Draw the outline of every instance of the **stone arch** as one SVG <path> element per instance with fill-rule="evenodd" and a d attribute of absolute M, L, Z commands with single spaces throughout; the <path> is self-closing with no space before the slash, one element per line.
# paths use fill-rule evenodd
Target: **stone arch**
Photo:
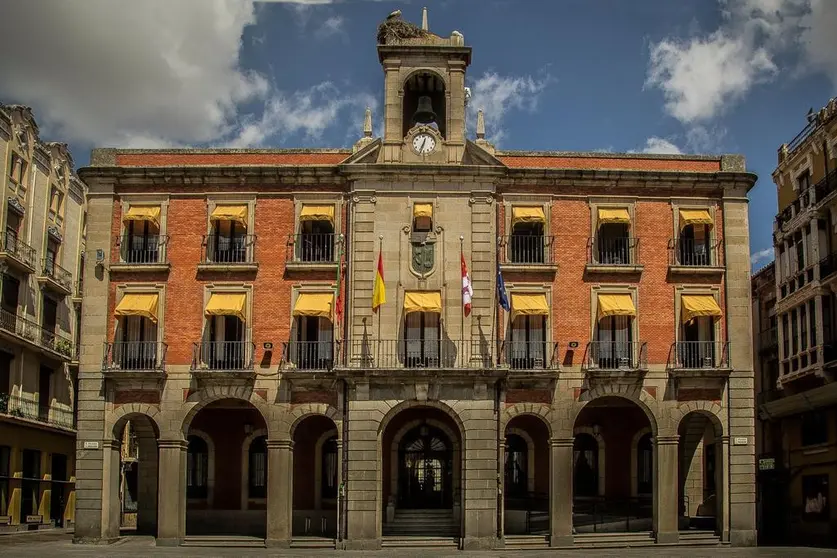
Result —
<path fill-rule="evenodd" d="M 581 434 L 588 434 L 594 438 L 598 447 L 598 461 L 597 465 L 598 473 L 598 495 L 601 496 L 605 495 L 606 484 L 606 457 L 606 445 L 603 436 L 592 428 L 582 426 L 580 427 L 574 427 L 573 432 L 574 436 Z"/>
<path fill-rule="evenodd" d="M 342 430 L 341 426 L 342 422 L 339 411 L 334 407 L 328 404 L 322 403 L 307 403 L 294 406 L 287 414 L 288 420 L 278 431 L 278 439 L 282 439 L 293 440 L 296 429 L 302 421 L 311 416 L 318 415 L 323 416 L 331 420 L 335 425 L 337 432 L 338 441 L 342 440 Z"/>
<path fill-rule="evenodd" d="M 465 431 L 464 424 L 460 416 L 453 408 L 446 404 L 438 401 L 424 401 L 408 400 L 400 403 L 392 407 L 384 416 L 379 423 L 378 432 L 378 442 L 380 447 L 383 434 L 391 420 L 402 411 L 411 408 L 420 408 L 424 407 L 437 409 L 450 417 L 458 427 L 460 442 L 464 448 L 465 442 Z"/>
<path fill-rule="evenodd" d="M 637 405 L 645 413 L 655 437 L 661 434 L 660 424 L 662 421 L 658 410 L 659 403 L 655 400 L 641 387 L 632 387 L 625 391 L 619 391 L 619 385 L 607 384 L 584 392 L 579 397 L 574 408 L 571 412 L 571 419 L 570 424 L 574 425 L 583 409 L 591 402 L 604 397 L 616 397 L 627 400 Z"/>
<path fill-rule="evenodd" d="M 184 405 L 185 412 L 182 419 L 179 433 L 184 440 L 189 432 L 190 424 L 197 414 L 209 404 L 219 400 L 232 399 L 247 401 L 260 413 L 264 422 L 267 426 L 269 438 L 270 437 L 272 409 L 265 400 L 250 386 L 234 386 L 220 385 L 218 386 L 209 386 L 190 394 Z"/>
<path fill-rule="evenodd" d="M 159 438 L 161 431 L 158 417 L 160 413 L 159 406 L 141 403 L 127 403 L 115 408 L 108 416 L 105 431 L 106 435 L 110 434 L 112 440 L 118 440 L 123 428 L 128 421 L 140 417 L 147 419 L 150 423 L 154 431 L 156 437 Z"/>
<path fill-rule="evenodd" d="M 547 428 L 550 438 L 553 438 L 552 417 L 552 410 L 550 406 L 544 404 L 524 403 L 516 403 L 506 408 L 501 417 L 501 431 L 504 433 L 511 420 L 517 416 L 524 415 L 530 415 L 541 419 Z"/>
<path fill-rule="evenodd" d="M 535 479 L 535 446 L 533 438 L 531 436 L 525 429 L 512 427 L 506 427 L 504 433 L 504 438 L 510 435 L 516 435 L 521 437 L 525 442 L 527 446 L 527 461 L 526 465 L 527 473 L 527 490 L 530 492 L 534 492 Z"/>
<path fill-rule="evenodd" d="M 267 429 L 260 428 L 253 431 L 243 440 L 241 451 L 241 461 L 242 465 L 241 472 L 241 510 L 248 510 L 249 494 L 249 473 L 250 465 L 249 461 L 250 453 L 250 447 L 254 440 L 261 436 L 267 436 L 268 432 Z M 261 501 L 266 499 L 258 499 Z"/>
<path fill-rule="evenodd" d="M 639 443 L 645 435 L 650 434 L 653 436 L 652 431 L 650 427 L 645 427 L 636 432 L 633 437 L 631 443 L 631 496 L 635 497 L 639 495 L 638 488 L 639 471 L 638 470 L 638 447 Z"/>
<path fill-rule="evenodd" d="M 434 75 L 444 83 L 445 91 L 448 91 L 450 87 L 446 74 L 439 72 L 437 68 L 429 67 L 422 67 L 420 68 L 415 68 L 401 80 L 401 89 L 402 91 L 409 80 L 416 75 L 428 73 Z"/>
<path fill-rule="evenodd" d="M 677 406 L 678 415 L 675 419 L 675 431 L 679 431 L 680 425 L 690 414 L 694 413 L 706 417 L 713 426 L 715 432 L 715 436 L 719 439 L 724 436 L 727 430 L 725 417 L 723 416 L 721 407 L 717 403 L 705 401 L 691 401 Z"/>

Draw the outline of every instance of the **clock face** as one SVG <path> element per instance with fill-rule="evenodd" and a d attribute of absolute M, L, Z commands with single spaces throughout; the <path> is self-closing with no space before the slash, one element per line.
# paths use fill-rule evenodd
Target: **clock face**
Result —
<path fill-rule="evenodd" d="M 436 148 L 436 140 L 432 135 L 425 133 L 420 133 L 415 136 L 412 143 L 413 148 L 415 152 L 421 155 L 425 155 L 430 153 Z"/>

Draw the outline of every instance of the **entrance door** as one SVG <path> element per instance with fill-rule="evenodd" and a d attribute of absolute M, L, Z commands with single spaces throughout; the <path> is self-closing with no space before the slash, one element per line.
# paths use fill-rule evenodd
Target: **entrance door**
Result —
<path fill-rule="evenodd" d="M 402 441 L 399 450 L 399 507 L 417 509 L 448 509 L 452 507 L 452 453 L 451 443 L 441 430 L 423 424 L 409 432 Z"/>
<path fill-rule="evenodd" d="M 56 527 L 62 527 L 65 503 L 65 496 L 64 491 L 65 485 L 63 481 L 67 481 L 67 456 L 62 454 L 52 454 L 51 479 L 51 490 L 50 517 L 53 521 Z"/>

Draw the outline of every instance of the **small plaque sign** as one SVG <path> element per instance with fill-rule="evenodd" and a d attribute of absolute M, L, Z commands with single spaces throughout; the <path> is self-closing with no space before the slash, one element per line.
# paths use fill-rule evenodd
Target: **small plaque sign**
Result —
<path fill-rule="evenodd" d="M 40 524 L 42 521 L 42 516 L 40 515 L 27 515 L 26 518 L 26 523 L 35 523 Z"/>
<path fill-rule="evenodd" d="M 97 441 L 85 441 L 83 445 L 84 449 L 99 449 L 99 442 Z"/>
<path fill-rule="evenodd" d="M 775 469 L 775 458 L 771 457 L 769 458 L 760 458 L 758 464 L 760 471 L 771 471 Z"/>
<path fill-rule="evenodd" d="M 747 445 L 748 443 L 748 438 L 746 437 L 734 437 L 733 441 L 733 445 L 739 446 L 742 445 Z"/>

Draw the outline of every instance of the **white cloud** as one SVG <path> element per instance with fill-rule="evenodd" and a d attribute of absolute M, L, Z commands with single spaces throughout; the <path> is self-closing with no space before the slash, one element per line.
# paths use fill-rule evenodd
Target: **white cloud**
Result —
<path fill-rule="evenodd" d="M 801 40 L 806 50 L 806 59 L 813 68 L 825 72 L 830 78 L 837 90 L 837 31 L 837 3 L 832 0 L 811 0 L 811 12 L 809 18 L 804 25 L 805 29 Z"/>
<path fill-rule="evenodd" d="M 774 252 L 773 248 L 768 248 L 751 254 L 751 266 L 755 266 L 759 264 L 759 262 L 772 260 L 774 257 Z"/>
<path fill-rule="evenodd" d="M 343 17 L 339 16 L 330 16 L 322 22 L 322 23 L 315 33 L 317 37 L 322 39 L 337 35 L 344 33 L 343 28 L 345 21 Z"/>
<path fill-rule="evenodd" d="M 666 154 L 675 155 L 682 154 L 682 150 L 672 142 L 668 140 L 654 136 L 647 139 L 645 147 L 641 151 L 642 153 L 655 154 Z"/>
<path fill-rule="evenodd" d="M 487 72 L 471 83 L 472 95 L 468 110 L 469 129 L 472 130 L 476 122 L 476 115 L 479 108 L 484 111 L 487 138 L 498 144 L 504 139 L 506 133 L 503 127 L 503 121 L 508 111 L 513 110 L 532 111 L 536 110 L 539 96 L 552 79 L 548 77 L 537 79 L 530 76 L 502 76 L 494 72 Z"/>

